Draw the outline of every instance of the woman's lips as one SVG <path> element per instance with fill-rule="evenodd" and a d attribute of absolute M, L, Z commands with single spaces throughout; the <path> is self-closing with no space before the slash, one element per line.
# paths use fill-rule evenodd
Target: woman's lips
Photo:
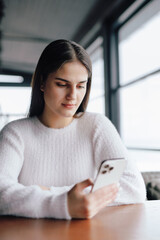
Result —
<path fill-rule="evenodd" d="M 75 104 L 62 104 L 65 108 L 70 109 L 74 108 L 75 106 Z"/>

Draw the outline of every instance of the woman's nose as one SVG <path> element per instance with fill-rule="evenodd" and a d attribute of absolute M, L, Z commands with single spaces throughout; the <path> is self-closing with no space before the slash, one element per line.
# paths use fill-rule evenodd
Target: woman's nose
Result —
<path fill-rule="evenodd" d="M 76 87 L 73 86 L 69 88 L 67 94 L 66 98 L 67 96 L 67 99 L 74 99 L 72 100 L 76 99 Z"/>

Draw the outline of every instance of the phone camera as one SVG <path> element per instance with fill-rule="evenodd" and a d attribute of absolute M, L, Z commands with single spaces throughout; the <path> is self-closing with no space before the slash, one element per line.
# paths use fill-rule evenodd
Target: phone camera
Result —
<path fill-rule="evenodd" d="M 104 168 L 109 168 L 109 167 L 108 163 L 107 165 L 104 165 Z"/>

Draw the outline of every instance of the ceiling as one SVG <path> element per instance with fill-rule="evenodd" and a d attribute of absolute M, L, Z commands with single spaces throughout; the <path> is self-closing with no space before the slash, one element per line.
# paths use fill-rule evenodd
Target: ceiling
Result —
<path fill-rule="evenodd" d="M 3 0 L 5 6 L 4 11 L 4 16 L 2 20 L 1 27 L 2 34 L 1 45 L 2 48 L 0 57 L 1 59 L 1 70 L 9 70 L 29 73 L 33 73 L 37 62 L 42 51 L 47 44 L 53 40 L 63 38 L 73 40 L 84 45 L 87 40 L 87 36 L 90 37 L 99 29 L 101 23 L 106 15 L 112 14 L 112 9 L 119 6 L 117 5 L 124 1 L 118 0 Z"/>

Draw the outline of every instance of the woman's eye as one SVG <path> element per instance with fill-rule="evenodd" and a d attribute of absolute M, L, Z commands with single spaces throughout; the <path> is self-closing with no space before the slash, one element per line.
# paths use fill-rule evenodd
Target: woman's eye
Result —
<path fill-rule="evenodd" d="M 81 85 L 79 85 L 78 88 L 85 88 L 85 86 Z"/>
<path fill-rule="evenodd" d="M 65 84 L 57 83 L 56 82 L 57 86 L 61 87 L 65 87 L 67 85 Z"/>
<path fill-rule="evenodd" d="M 57 82 L 56 85 L 59 87 L 70 87 L 70 85 L 69 84 L 65 84 Z M 77 88 L 82 89 L 86 87 L 83 85 L 77 85 Z"/>

